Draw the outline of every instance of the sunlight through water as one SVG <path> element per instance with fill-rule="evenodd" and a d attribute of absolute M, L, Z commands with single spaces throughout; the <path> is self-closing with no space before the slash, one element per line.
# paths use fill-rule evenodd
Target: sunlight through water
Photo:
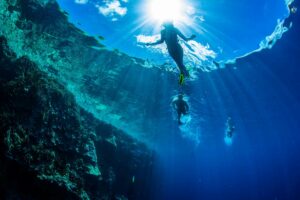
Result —
<path fill-rule="evenodd" d="M 155 20 L 160 24 L 165 21 L 179 21 L 183 19 L 183 5 L 182 0 L 151 0 L 147 5 L 149 12 L 150 19 L 151 18 Z"/>
<path fill-rule="evenodd" d="M 284 23 L 289 14 L 288 5 L 291 1 L 286 2 L 280 1 L 274 3 L 270 0 L 262 0 L 270 8 L 266 14 L 263 8 L 250 1 L 246 1 L 250 9 L 235 10 L 238 6 L 243 7 L 242 3 L 237 0 L 230 2 L 220 2 L 188 0 L 146 0 L 132 1 L 128 0 L 110 1 L 102 1 L 91 0 L 87 1 L 59 0 L 61 7 L 69 13 L 69 20 L 80 29 L 100 39 L 99 41 L 119 54 L 120 60 L 141 58 L 144 64 L 140 60 L 138 65 L 145 68 L 147 67 L 148 72 L 142 71 L 137 78 L 126 78 L 135 75 L 129 70 L 124 68 L 124 82 L 134 82 L 134 86 L 138 88 L 133 91 L 138 91 L 136 96 L 130 96 L 132 91 L 120 93 L 124 102 L 120 104 L 120 97 L 114 97 L 111 101 L 107 102 L 100 97 L 101 79 L 96 75 L 100 69 L 99 61 L 85 69 L 89 74 L 88 83 L 95 87 L 87 88 L 96 92 L 96 97 L 89 93 L 80 91 L 82 84 L 78 78 L 73 85 L 68 86 L 69 90 L 76 94 L 77 101 L 87 110 L 100 119 L 128 132 L 138 138 L 142 138 L 140 132 L 152 132 L 151 125 L 157 123 L 158 119 L 151 115 L 136 98 L 147 94 L 140 95 L 141 91 L 147 91 L 146 86 L 155 85 L 150 78 L 149 72 L 156 72 L 148 68 L 159 68 L 161 73 L 157 76 L 163 84 L 167 77 L 177 76 L 178 70 L 175 63 L 170 57 L 165 44 L 154 46 L 147 46 L 140 43 L 150 43 L 160 39 L 161 23 L 166 20 L 173 20 L 175 27 L 188 37 L 195 33 L 196 38 L 190 41 L 178 40 L 184 51 L 184 63 L 190 72 L 191 77 L 188 84 L 192 85 L 205 73 L 225 67 L 226 63 L 233 63 L 238 59 L 267 48 L 272 48 L 276 42 L 291 27 Z M 202 119 L 202 113 L 197 115 L 192 112 L 187 121 L 187 125 L 181 127 L 181 133 L 187 138 L 199 143 L 202 130 L 198 125 Z M 110 73 L 104 74 L 114 78 L 119 72 L 113 70 L 114 65 L 104 62 L 105 67 L 107 63 L 107 69 L 112 69 Z M 165 84 L 165 95 L 173 88 L 173 82 L 168 80 Z M 252 30 L 254 26 L 257 27 L 254 33 Z M 258 14 L 254 16 L 250 16 L 254 12 Z M 195 104 L 191 103 L 192 110 Z M 169 112 L 166 118 L 170 119 Z M 156 98 L 150 95 L 152 100 Z M 117 90 L 115 95 L 119 94 Z"/>

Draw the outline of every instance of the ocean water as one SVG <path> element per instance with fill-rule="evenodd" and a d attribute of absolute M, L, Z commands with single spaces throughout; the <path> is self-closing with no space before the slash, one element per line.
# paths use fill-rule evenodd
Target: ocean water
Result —
<path fill-rule="evenodd" d="M 185 55 L 184 60 L 191 73 L 191 77 L 182 86 L 178 84 L 178 70 L 163 45 L 156 47 L 146 47 L 140 43 L 158 40 L 161 21 L 155 18 L 147 20 L 147 9 L 141 5 L 147 5 L 148 1 L 128 0 L 97 1 L 79 0 L 58 0 L 61 9 L 69 13 L 68 20 L 88 35 L 97 37 L 99 42 L 117 53 L 123 52 L 131 58 L 146 60 L 139 69 L 126 69 L 121 72 L 123 78 L 117 86 L 106 85 L 95 89 L 83 86 L 83 72 L 97 76 L 97 66 L 74 72 L 63 69 L 60 75 L 67 87 L 75 96 L 78 104 L 98 118 L 123 130 L 132 137 L 144 142 L 154 153 L 153 169 L 144 173 L 147 184 L 144 189 L 150 200 L 300 200 L 300 60 L 300 17 L 298 7 L 299 1 L 291 2 L 282 0 L 246 1 L 216 1 L 210 2 L 192 1 L 183 1 L 186 10 L 183 19 L 179 18 L 175 23 L 185 34 L 197 34 L 196 40 L 187 43 L 181 41 Z M 190 107 L 190 113 L 182 119 L 184 125 L 178 125 L 175 111 L 171 105 L 178 94 L 184 94 L 184 99 Z M 234 127 L 232 138 L 226 135 L 230 126 Z M 109 59 L 107 66 L 114 65 L 115 59 Z M 78 55 L 74 55 L 76 59 L 85 60 Z M 96 79 L 89 78 L 85 83 Z"/>
<path fill-rule="evenodd" d="M 210 200 L 227 199 L 233 200 L 246 199 L 268 199 L 272 200 L 287 199 L 300 199 L 299 186 L 300 182 L 299 135 L 300 131 L 299 116 L 300 107 L 299 102 L 299 63 L 298 56 L 300 51 L 299 46 L 299 14 L 291 16 L 288 21 L 293 23 L 293 27 L 271 48 L 245 57 L 237 61 L 234 66 L 208 73 L 202 73 L 190 89 L 190 103 L 198 113 L 197 117 L 204 120 L 200 126 L 201 137 L 199 145 L 195 148 L 188 142 L 183 140 L 176 133 L 166 139 L 162 142 L 160 162 L 156 164 L 155 174 L 160 178 L 153 178 L 153 199 L 206 199 Z M 227 115 L 232 117 L 236 128 L 232 140 L 228 142 L 224 136 L 225 126 Z"/>
<path fill-rule="evenodd" d="M 157 153 L 153 171 L 149 178 L 150 199 L 157 200 L 219 200 L 223 199 L 238 200 L 295 200 L 300 199 L 300 148 L 300 105 L 299 56 L 300 51 L 299 46 L 300 20 L 298 11 L 289 15 L 284 1 L 238 1 L 221 1 L 216 1 L 208 3 L 192 1 L 203 5 L 194 9 L 200 9 L 199 13 L 203 15 L 203 19 L 197 29 L 183 27 L 184 31 L 190 33 L 198 29 L 196 43 L 192 44 L 193 52 L 185 51 L 185 62 L 193 62 L 192 69 L 199 69 L 194 80 L 187 82 L 185 86 L 172 88 L 168 85 L 176 84 L 175 80 L 171 83 L 162 83 L 165 95 L 156 98 L 158 112 L 150 117 L 155 123 L 146 130 L 151 136 L 150 145 Z M 135 35 L 138 42 L 153 41 L 160 37 L 153 38 L 148 35 L 160 33 L 158 28 L 149 30 L 141 26 L 138 30 L 134 29 L 129 34 L 122 32 L 120 36 L 118 31 L 108 38 L 107 46 L 118 46 L 130 55 L 138 56 L 155 62 L 170 58 L 161 55 L 167 54 L 164 47 L 149 50 L 131 43 Z M 176 121 L 176 115 L 170 106 L 170 102 L 181 92 L 185 94 L 185 99 L 191 107 L 191 115 L 187 125 L 179 127 Z M 87 31 L 94 30 L 91 34 L 101 33 L 102 27 L 94 28 L 83 21 L 94 16 L 80 13 L 86 5 L 73 5 L 61 0 L 62 6 L 70 11 L 70 17 L 73 21 L 82 20 L 82 25 Z M 127 25 L 118 24 L 118 20 L 125 20 L 121 17 L 114 22 L 99 17 L 103 26 L 109 27 L 107 31 L 112 31 L 114 24 L 123 31 L 128 29 Z M 225 137 L 227 117 L 231 117 L 235 128 L 232 139 Z M 215 60 L 221 63 L 232 63 L 217 70 L 210 60 Z M 143 87 L 150 87 L 154 84 L 151 80 L 147 83 L 143 83 Z M 138 0 L 127 3 L 138 4 Z M 294 2 L 293 6 L 297 7 L 298 2 Z M 93 21 L 93 26 L 97 26 L 97 22 Z M 139 79 L 137 74 L 133 79 Z M 128 11 L 130 16 L 130 9 L 130 5 Z"/>

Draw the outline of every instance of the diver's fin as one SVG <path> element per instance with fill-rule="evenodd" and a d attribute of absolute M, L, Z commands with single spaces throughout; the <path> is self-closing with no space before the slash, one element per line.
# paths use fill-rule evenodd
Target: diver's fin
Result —
<path fill-rule="evenodd" d="M 179 80 L 179 84 L 182 85 L 183 85 L 184 81 L 184 77 L 183 73 L 180 73 Z"/>

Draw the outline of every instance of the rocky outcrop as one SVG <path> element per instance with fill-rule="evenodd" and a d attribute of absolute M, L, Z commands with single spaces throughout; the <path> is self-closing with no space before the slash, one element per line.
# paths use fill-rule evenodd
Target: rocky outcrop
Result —
<path fill-rule="evenodd" d="M 163 120 L 158 118 L 164 114 L 165 106 L 170 104 L 170 98 L 177 90 L 177 77 L 172 73 L 167 73 L 161 69 L 157 68 L 147 68 L 148 63 L 140 59 L 134 58 L 116 50 L 108 50 L 95 39 L 86 35 L 72 24 L 69 23 L 66 13 L 61 12 L 55 1 L 25 0 L 4 0 L 0 2 L 0 33 L 6 36 L 9 47 L 15 51 L 18 57 L 26 56 L 38 64 L 39 68 L 66 86 L 66 88 L 74 94 L 78 103 L 85 109 L 92 113 L 98 118 L 119 128 L 126 131 L 127 133 L 138 137 L 149 136 L 153 130 L 151 127 L 158 127 L 158 123 Z M 156 100 L 160 99 L 161 104 Z M 169 98 L 161 99 L 165 96 Z"/>
<path fill-rule="evenodd" d="M 65 89 L 63 85 L 49 76 L 27 57 L 17 57 L 7 44 L 6 38 L 2 36 L 0 40 L 0 163 L 0 199 L 128 199 L 145 199 L 146 192 L 142 189 L 148 181 L 143 177 L 151 168 L 151 152 L 143 145 L 112 126 L 96 119 L 77 105 L 73 95 Z"/>

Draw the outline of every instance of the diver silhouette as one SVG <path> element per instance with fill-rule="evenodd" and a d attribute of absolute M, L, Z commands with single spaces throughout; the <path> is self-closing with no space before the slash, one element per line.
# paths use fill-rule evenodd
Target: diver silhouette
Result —
<path fill-rule="evenodd" d="M 180 84 L 183 84 L 184 78 L 189 76 L 189 74 L 185 67 L 183 63 L 183 50 L 181 46 L 178 41 L 178 36 L 184 40 L 185 41 L 193 40 L 196 36 L 194 35 L 188 38 L 181 33 L 180 30 L 175 27 L 171 21 L 167 21 L 169 22 L 165 22 L 161 25 L 165 28 L 161 31 L 161 39 L 153 43 L 147 43 L 144 45 L 157 45 L 162 43 L 165 42 L 167 46 L 168 52 L 175 62 L 178 67 L 180 71 L 180 78 L 179 80 Z"/>
<path fill-rule="evenodd" d="M 184 115 L 188 114 L 189 110 L 189 107 L 186 101 L 184 100 L 183 99 L 183 95 L 181 94 L 179 94 L 176 100 L 175 99 L 172 103 L 173 108 L 177 111 L 178 117 L 178 123 L 179 125 L 184 124 L 181 121 L 181 116 Z"/>
<path fill-rule="evenodd" d="M 235 130 L 235 127 L 233 121 L 231 117 L 228 117 L 227 121 L 226 122 L 226 137 L 231 138 L 232 138 L 233 134 Z"/>

